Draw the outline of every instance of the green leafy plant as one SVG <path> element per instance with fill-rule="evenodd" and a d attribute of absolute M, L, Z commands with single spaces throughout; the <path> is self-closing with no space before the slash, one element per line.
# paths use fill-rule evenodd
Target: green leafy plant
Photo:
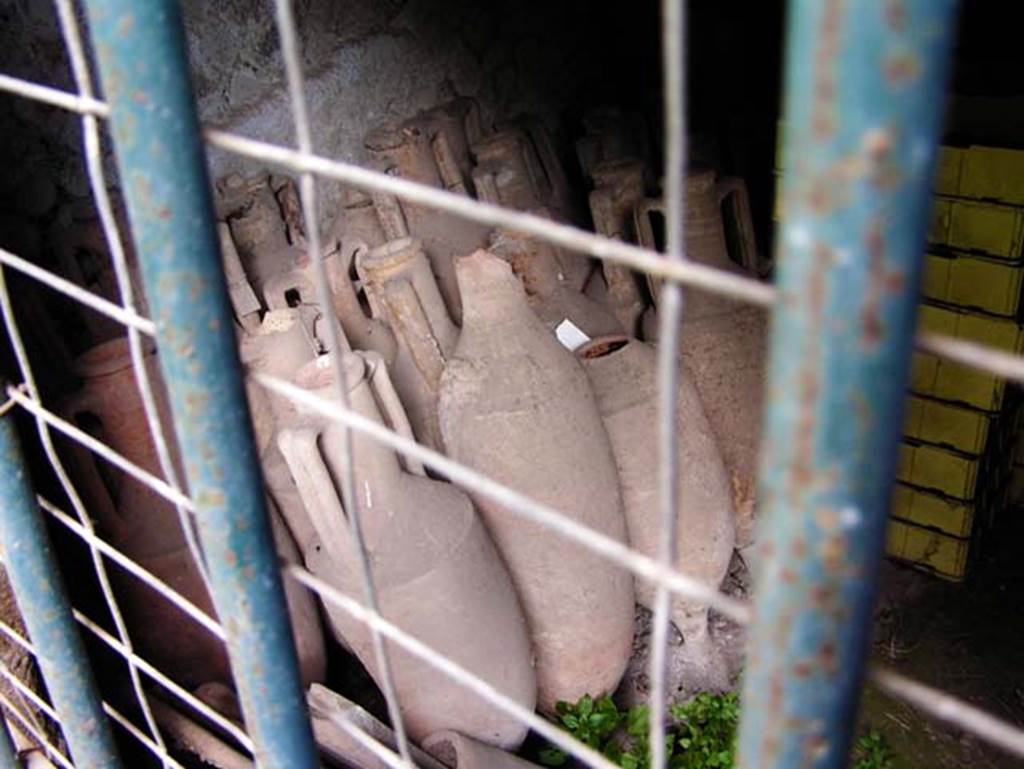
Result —
<path fill-rule="evenodd" d="M 699 694 L 688 703 L 672 706 L 669 711 L 679 722 L 676 759 L 670 764 L 675 769 L 700 769 L 707 767 L 725 769 L 735 766 L 735 746 L 740 710 L 738 696 L 732 692 L 722 695 L 704 693 Z"/>
<path fill-rule="evenodd" d="M 733 769 L 736 764 L 736 740 L 740 714 L 740 703 L 737 693 L 717 694 L 703 692 L 688 702 L 671 706 L 669 712 L 674 722 L 667 731 L 666 753 L 668 769 Z M 558 702 L 556 721 L 568 733 L 624 769 L 650 769 L 649 710 L 645 704 L 621 711 L 608 696 L 595 700 L 588 695 L 576 703 Z M 894 769 L 894 756 L 881 733 L 872 730 L 865 733 L 857 740 L 850 769 Z M 559 748 L 549 747 L 539 753 L 539 761 L 546 766 L 564 766 L 570 757 Z"/>
<path fill-rule="evenodd" d="M 738 700 L 735 694 L 720 695 L 703 693 L 688 703 L 671 707 L 670 713 L 679 723 L 668 730 L 666 738 L 666 755 L 670 769 L 696 769 L 700 767 L 728 768 L 733 766 L 735 734 L 739 711 Z M 557 721 L 567 732 L 625 769 L 650 769 L 649 727 L 649 711 L 646 705 L 636 706 L 625 712 L 619 710 L 608 696 L 596 701 L 587 695 L 575 704 L 560 702 L 557 707 Z M 569 758 L 561 749 L 551 747 L 540 752 L 540 762 L 549 766 L 563 766 Z"/>
<path fill-rule="evenodd" d="M 852 769 L 891 769 L 894 765 L 894 755 L 883 735 L 871 729 L 859 738 L 854 748 Z"/>

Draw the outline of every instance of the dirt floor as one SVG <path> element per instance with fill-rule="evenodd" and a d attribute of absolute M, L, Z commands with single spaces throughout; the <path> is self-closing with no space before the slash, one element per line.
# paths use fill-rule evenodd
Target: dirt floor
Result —
<path fill-rule="evenodd" d="M 955 584 L 893 562 L 884 561 L 872 654 L 873 660 L 965 700 L 1024 729 L 1024 560 L 1014 551 L 1022 536 L 1006 536 L 985 561 L 976 564 L 970 582 Z M 864 691 L 858 735 L 870 729 L 881 733 L 892 750 L 894 769 L 1006 769 L 1024 767 L 1024 763 L 957 729 L 938 722 L 893 699 L 869 684 Z M 634 657 L 616 697 L 622 706 L 646 701 L 648 682 L 650 613 L 638 606 Z M 742 669 L 745 636 L 741 627 L 712 614 L 712 632 L 734 675 Z M 748 594 L 749 579 L 741 560 L 735 559 L 723 590 L 741 598 Z M 689 694 L 678 677 L 670 647 L 670 682 L 681 700 Z M 675 635 L 672 649 L 682 641 Z"/>
<path fill-rule="evenodd" d="M 876 617 L 874 660 L 965 700 L 1024 729 L 1024 560 L 1014 553 L 1022 540 L 1005 536 L 1003 546 L 984 563 L 977 564 L 975 575 L 968 584 L 952 584 L 895 564 L 886 564 L 882 577 L 882 590 Z M 987 745 L 964 731 L 942 725 L 891 699 L 869 686 L 865 692 L 861 716 L 866 726 L 883 733 L 896 755 L 896 769 L 1008 768 L 1024 766 L 1024 762 Z"/>

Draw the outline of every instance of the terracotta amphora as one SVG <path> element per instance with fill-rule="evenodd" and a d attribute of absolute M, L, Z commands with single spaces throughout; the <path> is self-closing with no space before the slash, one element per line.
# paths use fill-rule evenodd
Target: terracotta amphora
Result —
<path fill-rule="evenodd" d="M 680 350 L 700 394 L 730 474 L 737 517 L 737 546 L 744 549 L 752 543 L 757 468 L 761 437 L 767 355 L 768 313 L 763 309 L 706 292 L 687 289 L 684 304 L 684 320 Z M 696 262 L 739 274 L 756 276 L 758 269 L 745 186 L 737 179 L 716 180 L 711 170 L 690 174 L 687 185 L 686 240 L 688 258 Z M 659 248 L 658 228 L 665 214 L 661 201 L 646 201 L 636 208 L 636 224 L 642 246 Z M 722 208 L 736 217 L 735 230 L 738 234 L 739 262 L 729 257 Z M 657 319 L 652 315 L 645 319 L 645 338 L 652 338 Z M 661 289 L 658 281 L 648 281 L 656 302 Z"/>
<path fill-rule="evenodd" d="M 373 314 L 389 326 L 398 342 L 392 372 L 395 385 L 419 441 L 439 450 L 443 448 L 437 417 L 437 395 L 446 357 L 454 347 L 458 330 L 449 317 L 421 243 L 417 239 L 406 238 L 389 242 L 358 257 L 356 265 Z"/>
<path fill-rule="evenodd" d="M 532 663 L 529 632 L 507 569 L 467 496 L 451 484 L 427 478 L 419 464 L 401 462 L 392 450 L 355 430 L 351 434 L 355 498 L 383 616 L 430 647 L 469 670 L 529 710 L 535 706 L 536 681 Z M 306 420 L 281 433 L 278 441 L 319 538 L 304 553 L 308 569 L 357 601 L 364 600 L 364 589 L 339 488 L 342 466 L 340 425 L 310 413 Z M 391 644 L 390 655 L 399 702 L 409 733 L 418 740 L 439 730 L 455 729 L 488 743 L 515 749 L 528 731 L 521 723 L 463 688 L 432 666 Z M 380 356 L 355 353 L 341 357 L 350 406 L 357 413 L 408 435 L 408 426 Z M 323 602 L 332 630 L 359 658 L 374 677 L 380 676 L 368 628 L 330 601 Z M 297 384 L 326 399 L 335 399 L 333 359 L 325 356 L 304 367 L 296 377 Z"/>
<path fill-rule="evenodd" d="M 385 196 L 374 195 L 374 202 L 388 239 L 395 239 L 407 235 L 420 239 L 430 262 L 451 317 L 458 322 L 461 317 L 461 306 L 454 271 L 453 259 L 485 245 L 489 228 L 462 218 L 407 201 L 398 202 Z M 388 173 L 438 188 L 445 188 L 429 130 L 411 121 L 378 127 L 367 135 L 365 144 L 376 167 Z M 397 222 L 404 218 L 404 228 Z"/>
<path fill-rule="evenodd" d="M 592 170 L 594 189 L 589 196 L 591 211 L 596 231 L 604 236 L 628 242 L 636 242 L 632 211 L 645 195 L 642 161 L 627 158 L 599 162 Z M 626 266 L 606 260 L 602 266 L 606 284 L 609 305 L 622 326 L 632 335 L 639 334 L 641 320 L 646 304 L 639 277 Z"/>
<path fill-rule="evenodd" d="M 394 336 L 385 323 L 368 315 L 356 291 L 352 278 L 357 256 L 369 249 L 364 242 L 356 240 L 342 240 L 329 243 L 323 261 L 333 312 L 339 323 L 346 344 L 353 349 L 378 352 L 389 362 L 394 359 L 396 348 Z M 318 272 L 306 252 L 297 261 L 298 266 L 294 269 L 278 273 L 264 284 L 264 300 L 269 310 L 299 307 L 316 307 L 319 311 L 320 299 L 316 284 Z M 329 341 L 323 331 L 320 341 L 325 344 Z"/>
<path fill-rule="evenodd" d="M 212 616 L 216 614 L 201 574 L 188 548 L 175 507 L 165 498 L 112 465 L 97 462 L 92 454 L 76 445 L 69 448 L 76 484 L 105 537 L 116 547 Z M 126 339 L 120 338 L 92 348 L 79 359 L 76 369 L 83 381 L 82 388 L 62 404 L 62 413 L 132 462 L 160 478 L 162 474 L 135 379 Z M 232 679 L 223 642 L 133 577 L 113 569 L 111 577 L 137 650 L 148 660 L 190 689 L 211 681 L 230 683 Z M 322 680 L 325 667 L 323 639 L 314 605 L 304 590 L 285 587 L 304 681 Z M 165 434 L 178 463 L 167 399 L 161 387 L 155 356 L 152 351 L 145 357 Z M 272 507 L 269 511 L 279 552 L 286 559 L 295 548 L 285 527 Z"/>
<path fill-rule="evenodd" d="M 476 160 L 473 176 L 479 198 L 485 201 L 521 210 L 528 210 L 548 204 L 553 194 L 553 189 L 539 157 L 526 131 L 518 127 L 509 127 L 485 136 L 473 144 L 471 149 Z"/>
<path fill-rule="evenodd" d="M 522 283 L 530 306 L 545 325 L 553 332 L 567 320 L 590 337 L 622 332 L 623 328 L 605 304 L 599 303 L 572 287 L 559 259 L 559 249 L 547 241 L 505 229 L 498 229 L 492 234 L 490 252 L 508 262 Z M 531 212 L 547 217 L 546 208 Z"/>
<path fill-rule="evenodd" d="M 423 748 L 443 764 L 451 769 L 538 769 L 536 765 L 519 758 L 512 754 L 453 731 L 447 731 L 431 735 L 423 741 Z"/>
<path fill-rule="evenodd" d="M 473 195 L 471 179 L 472 169 L 472 158 L 470 150 L 471 131 L 476 139 L 479 129 L 479 106 L 471 97 L 461 97 L 419 113 L 412 121 L 426 129 L 444 186 L 450 191 L 465 195 Z"/>
<path fill-rule="evenodd" d="M 442 379 L 438 415 L 449 456 L 532 498 L 560 510 L 571 519 L 617 541 L 625 542 L 625 522 L 612 449 L 582 367 L 531 311 L 521 284 L 505 261 L 483 250 L 457 261 L 457 272 L 465 303 L 463 330 Z M 584 547 L 514 513 L 481 494 L 474 498 L 513 576 L 530 625 L 537 662 L 540 707 L 550 713 L 559 700 L 575 701 L 585 694 L 599 696 L 616 688 L 630 655 L 633 632 L 634 599 L 631 575 Z"/>
<path fill-rule="evenodd" d="M 652 346 L 621 335 L 595 339 L 575 350 L 590 381 L 615 454 L 631 547 L 655 559 L 659 551 L 659 520 L 661 505 L 659 486 L 657 354 Z M 732 490 L 718 444 L 689 371 L 681 365 L 676 400 L 676 428 L 679 461 L 676 482 L 678 499 L 676 569 L 716 589 L 727 573 L 735 542 Z M 728 684 L 724 663 L 714 650 L 709 638 L 706 606 L 676 598 L 671 615 L 684 640 L 683 651 L 691 681 L 698 688 L 715 688 Z M 636 584 L 637 601 L 653 611 L 656 587 L 640 579 Z"/>

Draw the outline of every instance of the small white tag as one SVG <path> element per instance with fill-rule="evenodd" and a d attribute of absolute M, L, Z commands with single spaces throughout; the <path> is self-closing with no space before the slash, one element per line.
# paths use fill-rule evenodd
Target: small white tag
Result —
<path fill-rule="evenodd" d="M 556 336 L 562 345 L 571 351 L 574 351 L 591 339 L 569 319 L 564 319 L 555 329 Z"/>

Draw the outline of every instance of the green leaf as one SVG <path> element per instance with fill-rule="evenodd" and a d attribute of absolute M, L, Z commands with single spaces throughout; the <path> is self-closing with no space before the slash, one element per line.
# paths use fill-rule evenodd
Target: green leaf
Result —
<path fill-rule="evenodd" d="M 539 759 L 541 763 L 547 766 L 562 766 L 567 762 L 568 754 L 563 750 L 556 748 L 548 748 L 539 751 Z"/>

